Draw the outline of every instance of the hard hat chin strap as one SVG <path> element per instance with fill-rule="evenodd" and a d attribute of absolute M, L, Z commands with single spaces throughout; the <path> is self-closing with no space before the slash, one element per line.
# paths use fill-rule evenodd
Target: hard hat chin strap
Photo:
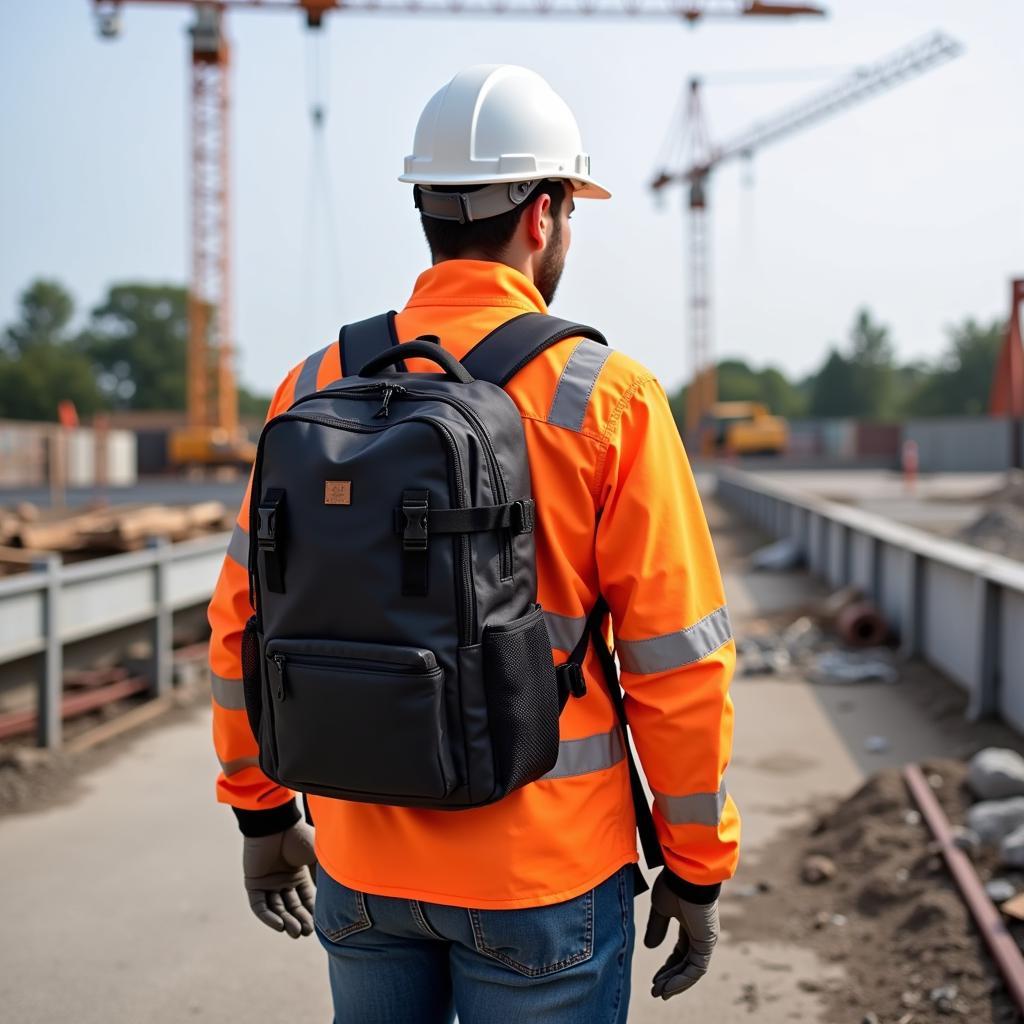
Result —
<path fill-rule="evenodd" d="M 470 192 L 441 192 L 419 185 L 414 185 L 414 204 L 423 215 L 434 219 L 464 223 L 482 220 L 505 213 L 520 206 L 541 185 L 541 180 L 491 184 Z"/>

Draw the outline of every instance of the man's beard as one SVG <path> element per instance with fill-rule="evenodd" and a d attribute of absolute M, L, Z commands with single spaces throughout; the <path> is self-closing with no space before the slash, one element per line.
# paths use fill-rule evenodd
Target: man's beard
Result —
<path fill-rule="evenodd" d="M 545 251 L 538 271 L 535 283 L 546 305 L 551 305 L 564 269 L 565 259 L 565 253 L 562 244 L 562 233 L 560 220 L 556 219 L 553 232 Z"/>

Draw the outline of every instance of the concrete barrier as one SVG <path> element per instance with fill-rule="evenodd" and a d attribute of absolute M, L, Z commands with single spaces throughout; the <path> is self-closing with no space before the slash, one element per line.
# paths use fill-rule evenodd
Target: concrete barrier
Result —
<path fill-rule="evenodd" d="M 904 440 L 915 441 L 918 447 L 920 472 L 985 471 L 1000 471 L 1012 467 L 1014 426 L 1011 421 L 986 417 L 948 417 L 943 418 L 907 420 L 903 432 Z"/>
<path fill-rule="evenodd" d="M 831 502 L 782 483 L 730 468 L 718 469 L 717 490 L 719 498 L 773 538 L 791 537 L 802 551 L 811 572 L 836 587 L 854 583 L 876 602 L 899 638 L 902 654 L 922 657 L 968 692 L 970 718 L 996 714 L 1024 732 L 1024 564 L 916 529 L 854 507 Z"/>

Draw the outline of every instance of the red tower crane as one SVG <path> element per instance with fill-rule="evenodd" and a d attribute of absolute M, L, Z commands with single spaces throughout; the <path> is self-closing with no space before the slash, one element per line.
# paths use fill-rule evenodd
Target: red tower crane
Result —
<path fill-rule="evenodd" d="M 701 101 L 700 79 L 689 81 L 684 129 L 687 146 L 686 166 L 681 169 L 660 168 L 649 186 L 656 192 L 676 183 L 688 186 L 689 285 L 688 290 L 689 334 L 692 374 L 686 405 L 686 432 L 692 437 L 701 419 L 716 401 L 717 384 L 712 354 L 710 269 L 709 250 L 711 236 L 708 207 L 709 180 L 716 167 L 740 157 L 750 157 L 758 150 L 828 118 L 961 54 L 962 45 L 939 31 L 871 65 L 859 69 L 823 91 L 773 117 L 758 123 L 718 147 L 711 144 Z"/>
<path fill-rule="evenodd" d="M 230 48 L 225 26 L 226 12 L 241 9 L 301 12 L 310 28 L 319 28 L 328 12 L 411 14 L 489 14 L 560 17 L 567 16 L 674 18 L 692 24 L 706 18 L 823 15 L 825 10 L 815 4 L 728 0 L 437 0 L 92 0 L 101 36 L 111 39 L 120 34 L 122 6 L 184 5 L 195 10 L 191 34 L 192 115 L 191 120 L 191 266 L 188 307 L 187 427 L 171 437 L 171 458 L 181 466 L 251 461 L 253 447 L 239 431 L 230 298 L 229 76 Z"/>

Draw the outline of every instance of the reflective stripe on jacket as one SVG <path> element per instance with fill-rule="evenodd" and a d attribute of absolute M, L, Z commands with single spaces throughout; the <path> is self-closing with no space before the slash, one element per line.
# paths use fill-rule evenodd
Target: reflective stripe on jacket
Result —
<path fill-rule="evenodd" d="M 733 875 L 738 855 L 739 817 L 722 781 L 731 752 L 733 709 L 727 690 L 736 657 L 720 575 L 699 497 L 664 392 L 650 372 L 622 353 L 579 338 L 559 341 L 511 380 L 507 390 L 523 415 L 538 521 L 536 537 L 539 591 L 557 660 L 563 660 L 582 633 L 585 617 L 601 592 L 611 608 L 614 640 L 634 743 L 654 797 L 655 820 L 668 868 L 691 883 L 709 886 Z M 557 764 L 547 776 L 486 807 L 454 812 L 421 810 L 310 797 L 318 857 L 330 875 L 346 885 L 373 893 L 472 907 L 515 908 L 557 902 L 583 893 L 638 856 L 624 745 L 596 658 L 591 651 L 585 664 L 587 695 L 570 701 L 560 720 L 561 746 Z M 241 697 L 240 636 L 250 611 L 246 570 L 248 499 L 246 494 L 210 608 L 215 744 L 222 768 L 217 785 L 219 800 L 245 810 L 272 809 L 292 797 L 261 774 Z M 526 311 L 548 312 L 540 294 L 522 274 L 502 264 L 456 259 L 423 272 L 396 326 L 402 340 L 432 333 L 458 358 L 503 321 Z M 270 416 L 341 376 L 337 345 L 332 342 L 290 371 L 274 395 Z M 430 373 L 434 364 L 409 359 L 409 370 Z"/>

